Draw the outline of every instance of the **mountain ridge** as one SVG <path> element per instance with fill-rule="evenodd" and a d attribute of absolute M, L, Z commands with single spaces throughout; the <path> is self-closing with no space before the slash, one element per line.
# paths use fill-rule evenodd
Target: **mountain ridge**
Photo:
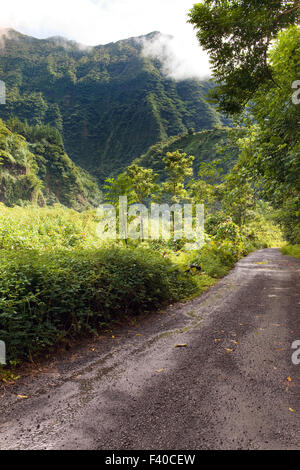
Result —
<path fill-rule="evenodd" d="M 81 46 L 84 48 L 95 48 L 108 45 L 117 44 L 121 42 L 129 42 L 133 40 L 146 39 L 152 39 L 156 36 L 162 36 L 172 38 L 173 36 L 162 32 L 157 30 L 152 31 L 149 33 L 142 34 L 137 36 L 132 36 L 127 38 L 119 39 L 115 41 L 111 41 L 106 43 L 102 43 L 91 45 L 79 42 L 74 39 L 70 39 L 65 36 L 61 35 L 57 35 L 49 36 L 45 38 L 40 38 L 30 35 L 21 32 L 13 28 L 9 27 L 0 28 L 0 37 L 8 35 L 8 40 L 10 35 L 35 41 L 53 41 L 60 40 Z"/>
<path fill-rule="evenodd" d="M 38 39 L 20 34 L 17 39 L 10 35 L 5 40 L 5 47 L 0 49 L 0 78 L 7 83 L 7 104 L 0 107 L 0 117 L 5 120 L 17 116 L 22 122 L 26 121 L 31 125 L 52 125 L 62 134 L 67 153 L 74 162 L 96 177 L 100 185 L 108 177 L 119 173 L 136 158 L 145 153 L 150 146 L 171 136 L 186 132 L 191 128 L 200 131 L 228 122 L 206 101 L 206 96 L 213 84 L 208 81 L 188 80 L 176 81 L 164 76 L 162 63 L 157 59 L 147 57 L 142 54 L 142 43 L 136 39 L 151 37 L 159 32 L 153 32 L 146 35 L 97 46 L 87 50 L 55 44 L 52 40 Z"/>

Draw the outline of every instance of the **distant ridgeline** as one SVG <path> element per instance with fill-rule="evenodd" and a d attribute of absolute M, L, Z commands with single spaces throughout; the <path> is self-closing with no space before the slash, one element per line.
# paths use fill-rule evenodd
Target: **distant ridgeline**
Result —
<path fill-rule="evenodd" d="M 0 119 L 0 201 L 9 206 L 26 202 L 38 203 L 40 205 L 58 203 L 80 210 L 100 202 L 100 192 L 97 184 L 87 172 L 76 166 L 65 153 L 62 138 L 57 130 L 48 126 L 26 126 L 16 119 L 12 119 L 5 124 Z"/>
<path fill-rule="evenodd" d="M 191 127 L 197 131 L 229 124 L 205 99 L 208 91 L 212 86 L 211 82 L 191 80 L 175 81 L 166 77 L 163 73 L 161 61 L 144 56 L 142 52 L 142 40 L 152 40 L 158 33 L 152 33 L 142 38 L 133 38 L 101 46 L 85 48 L 73 42 L 58 38 L 39 40 L 10 30 L 1 38 L 0 59 L 0 79 L 6 82 L 6 105 L 0 106 L 0 117 L 5 120 L 16 117 L 32 126 L 51 125 L 62 135 L 66 151 L 72 160 L 97 178 L 101 185 L 106 177 L 120 173 L 133 160 L 146 152 L 149 147 L 172 136 L 186 133 Z M 35 153 L 40 155 L 38 176 L 46 185 L 46 197 L 51 198 L 54 193 L 56 199 L 65 200 L 62 186 L 58 195 L 45 172 L 47 155 L 38 149 Z M 76 184 L 81 184 L 81 194 L 85 193 L 84 200 L 88 200 L 87 193 L 92 184 L 85 173 L 73 166 L 76 177 L 70 187 L 75 188 Z M 56 133 L 47 129 L 57 143 L 50 143 L 59 147 L 60 165 L 71 164 L 65 155 L 62 142 Z M 47 131 L 40 127 L 24 136 L 30 141 L 30 151 L 34 153 L 37 135 Z M 74 191 L 71 203 L 76 205 L 81 197 L 74 198 Z"/>

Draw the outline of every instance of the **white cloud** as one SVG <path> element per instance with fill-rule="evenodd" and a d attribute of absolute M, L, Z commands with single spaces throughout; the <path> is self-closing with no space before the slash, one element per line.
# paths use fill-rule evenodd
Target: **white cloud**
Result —
<path fill-rule="evenodd" d="M 0 0 L 0 27 L 11 27 L 25 34 L 41 38 L 58 35 L 89 45 L 105 44 L 111 42 L 130 37 L 143 35 L 153 31 L 157 31 L 174 36 L 174 40 L 166 42 L 162 45 L 157 42 L 151 45 L 150 52 L 161 57 L 161 47 L 170 51 L 165 64 L 165 69 L 174 78 L 178 79 L 193 76 L 203 77 L 208 74 L 209 69 L 207 57 L 198 45 L 193 27 L 186 23 L 188 12 L 196 1 L 190 0 L 51 0 Z"/>
<path fill-rule="evenodd" d="M 160 59 L 163 64 L 163 71 L 166 76 L 178 81 L 192 78 L 199 79 L 206 79 L 210 76 L 207 56 L 205 54 L 201 54 L 197 42 L 193 42 L 192 38 L 186 37 L 182 38 L 165 35 L 158 35 L 150 40 L 143 40 L 143 54 L 146 56 Z"/>

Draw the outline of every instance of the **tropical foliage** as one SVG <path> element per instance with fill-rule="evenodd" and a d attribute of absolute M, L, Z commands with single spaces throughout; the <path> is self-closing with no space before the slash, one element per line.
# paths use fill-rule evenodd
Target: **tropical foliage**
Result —
<path fill-rule="evenodd" d="M 239 162 L 240 174 L 247 178 L 279 211 L 278 218 L 284 229 L 287 238 L 293 243 L 300 243 L 300 170 L 299 133 L 300 103 L 299 94 L 300 59 L 299 47 L 300 31 L 298 24 L 300 15 L 300 3 L 295 1 L 274 1 L 246 2 L 242 0 L 230 1 L 214 1 L 208 0 L 196 5 L 191 12 L 191 22 L 197 27 L 200 44 L 210 53 L 217 87 L 214 91 L 214 97 L 221 109 L 232 115 L 236 114 L 246 127 L 248 135 L 243 139 L 236 140 L 242 152 Z"/>

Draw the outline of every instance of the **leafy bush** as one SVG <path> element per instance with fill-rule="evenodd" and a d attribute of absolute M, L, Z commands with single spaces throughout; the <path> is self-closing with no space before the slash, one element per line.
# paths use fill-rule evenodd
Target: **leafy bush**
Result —
<path fill-rule="evenodd" d="M 216 240 L 229 240 L 233 242 L 237 242 L 237 241 L 241 240 L 240 230 L 238 226 L 233 222 L 231 220 L 227 220 L 227 221 L 220 224 L 217 229 L 215 237 Z"/>
<path fill-rule="evenodd" d="M 228 220 L 228 216 L 223 212 L 219 211 L 214 213 L 207 216 L 205 222 L 205 230 L 209 235 L 214 236 L 216 235 L 218 228 L 220 224 L 224 223 Z"/>
<path fill-rule="evenodd" d="M 208 244 L 202 247 L 193 259 L 193 264 L 198 265 L 201 269 L 202 272 L 213 278 L 220 278 L 226 275 L 238 260 L 243 256 L 251 252 L 254 248 L 249 244 L 241 243 L 234 243 L 228 240 L 222 242 L 212 241 Z"/>
<path fill-rule="evenodd" d="M 163 305 L 196 294 L 197 285 L 193 277 L 185 274 L 170 261 L 146 249 L 129 249 L 113 247 L 96 250 L 79 250 L 44 253 L 25 250 L 13 251 L 1 250 L 2 262 L 0 268 L 0 322 L 1 340 L 6 341 L 9 360 L 27 358 L 68 338 L 74 338 L 87 332 L 96 331 L 102 325 L 119 315 L 134 315 L 156 309 Z"/>
<path fill-rule="evenodd" d="M 268 203 L 261 201 L 257 204 L 256 211 L 252 211 L 251 217 L 249 217 L 247 221 L 242 227 L 238 227 L 225 212 L 219 211 L 207 216 L 205 222 L 205 229 L 208 234 L 220 241 L 225 240 L 230 240 L 233 242 L 241 242 L 246 246 L 250 245 L 254 248 L 280 247 L 284 244 L 282 231 L 278 225 L 278 215 Z"/>
<path fill-rule="evenodd" d="M 277 214 L 277 221 L 283 229 L 285 237 L 289 244 L 294 245 L 300 245 L 300 216 L 299 197 L 298 193 L 295 195 L 291 194 L 289 198 L 285 201 L 282 207 Z"/>
<path fill-rule="evenodd" d="M 267 214 L 267 212 L 263 213 L 258 210 L 253 216 L 252 220 L 247 222 L 241 231 L 245 238 L 250 242 L 257 248 L 262 248 L 281 247 L 284 243 L 283 233 L 278 225 L 275 221 L 276 217 L 276 213 Z M 266 207 L 261 210 L 266 211 Z"/>
<path fill-rule="evenodd" d="M 286 245 L 288 246 L 284 246 L 281 250 L 282 254 L 295 257 L 298 258 L 300 258 L 300 245 Z"/>

